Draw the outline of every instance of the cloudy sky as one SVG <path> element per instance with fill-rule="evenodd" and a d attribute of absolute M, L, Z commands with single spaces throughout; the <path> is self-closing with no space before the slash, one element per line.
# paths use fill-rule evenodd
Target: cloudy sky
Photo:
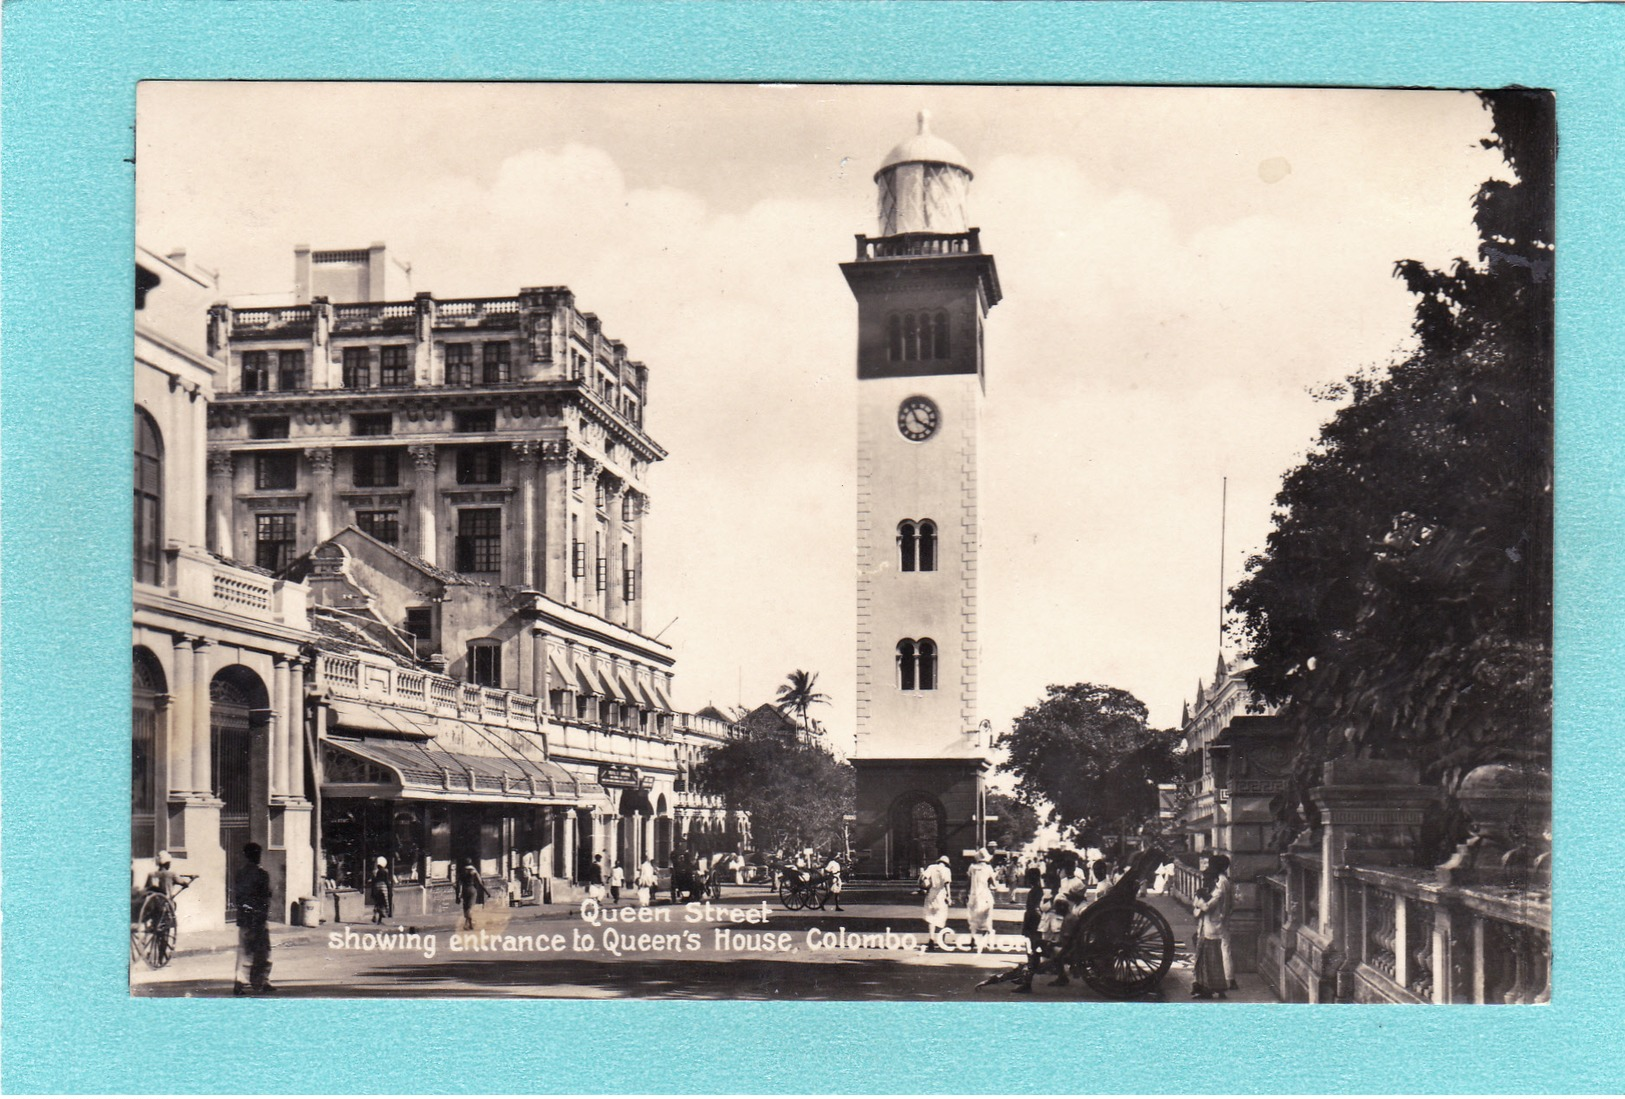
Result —
<path fill-rule="evenodd" d="M 656 470 L 646 558 L 647 628 L 676 647 L 680 706 L 765 701 L 792 668 L 813 669 L 834 703 L 821 717 L 849 747 L 854 676 L 855 305 L 836 266 L 851 257 L 853 233 L 875 232 L 874 169 L 925 108 L 974 169 L 969 215 L 996 259 L 1006 299 L 989 315 L 984 450 L 983 713 L 1000 730 L 1050 684 L 1092 681 L 1131 690 L 1167 725 L 1213 667 L 1219 646 L 1221 485 L 1229 478 L 1223 577 L 1233 583 L 1269 531 L 1272 496 L 1333 408 L 1312 391 L 1361 367 L 1388 362 L 1408 344 L 1410 301 L 1391 273 L 1401 257 L 1437 264 L 1475 253 L 1470 201 L 1480 181 L 1505 169 L 1479 145 L 1489 117 L 1470 93 L 1359 90 L 689 85 L 147 83 L 138 98 L 138 237 L 219 271 L 226 296 L 290 291 L 294 243 L 341 249 L 382 241 L 412 264 L 413 289 L 448 296 L 509 295 L 522 286 L 565 284 L 652 373 L 647 428 L 672 456 Z"/>

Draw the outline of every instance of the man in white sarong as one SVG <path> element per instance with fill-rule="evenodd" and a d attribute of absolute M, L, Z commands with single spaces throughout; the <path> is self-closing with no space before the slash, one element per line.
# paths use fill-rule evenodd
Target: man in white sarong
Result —
<path fill-rule="evenodd" d="M 949 917 L 951 873 L 948 856 L 944 855 L 924 870 L 921 878 L 925 891 L 923 914 L 927 926 L 930 943 L 927 949 L 945 949 L 942 939 Z"/>

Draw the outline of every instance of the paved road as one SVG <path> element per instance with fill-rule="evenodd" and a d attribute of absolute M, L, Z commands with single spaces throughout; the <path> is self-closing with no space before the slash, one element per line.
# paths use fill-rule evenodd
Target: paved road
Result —
<path fill-rule="evenodd" d="M 867 894 L 862 887 L 849 890 L 845 912 L 792 913 L 753 889 L 710 910 L 658 905 L 630 923 L 574 907 L 490 910 L 476 913 L 476 932 L 458 932 L 447 917 L 423 919 L 409 925 L 333 924 L 295 934 L 275 949 L 273 979 L 278 997 L 497 997 L 865 1000 L 1087 1000 L 1100 998 L 1080 982 L 1054 989 L 1041 977 L 1033 997 L 1012 996 L 1009 983 L 976 987 L 1020 959 L 1014 953 L 926 952 L 918 907 L 882 890 Z M 132 973 L 132 993 L 156 996 L 230 996 L 234 955 L 226 949 L 182 955 L 161 971 L 138 965 Z M 1189 996 L 1189 958 L 1182 949 L 1160 995 L 1165 999 Z M 1019 932 L 1020 910 L 999 909 L 998 931 Z M 1176 905 L 1157 899 L 1181 932 Z M 1256 978 L 1239 999 L 1259 999 Z M 962 912 L 953 926 L 964 931 Z"/>

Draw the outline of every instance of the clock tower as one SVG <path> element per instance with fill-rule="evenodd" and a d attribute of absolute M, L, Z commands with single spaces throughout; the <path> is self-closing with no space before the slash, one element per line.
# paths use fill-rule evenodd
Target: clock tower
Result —
<path fill-rule="evenodd" d="M 931 133 L 923 111 L 917 132 L 892 150 L 874 177 L 879 197 L 879 236 L 858 235 L 855 259 L 840 266 L 858 305 L 857 622 L 857 823 L 852 846 L 863 853 L 855 872 L 863 876 L 910 877 L 943 854 L 961 871 L 965 854 L 985 843 L 985 790 L 989 748 L 977 704 L 980 641 L 978 622 L 980 413 L 983 399 L 983 330 L 987 312 L 1001 297 L 994 259 L 980 250 L 979 230 L 966 224 L 965 201 L 972 174 L 957 148 Z"/>

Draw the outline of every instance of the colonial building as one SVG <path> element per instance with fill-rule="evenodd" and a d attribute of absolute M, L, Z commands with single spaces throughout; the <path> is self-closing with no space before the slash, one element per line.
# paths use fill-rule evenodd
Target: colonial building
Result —
<path fill-rule="evenodd" d="M 170 852 L 177 870 L 198 878 L 176 901 L 181 931 L 223 926 L 234 915 L 232 882 L 245 842 L 260 842 L 274 889 L 274 911 L 284 920 L 296 899 L 313 892 L 315 868 L 311 845 L 310 750 L 301 716 L 311 641 L 305 588 L 205 549 L 205 416 L 225 364 L 203 346 L 205 308 L 217 293 L 212 276 L 186 265 L 183 254 L 168 258 L 138 247 L 136 259 L 134 459 L 134 610 L 131 845 L 133 875 L 142 881 L 160 849 Z"/>
<path fill-rule="evenodd" d="M 1199 856 L 1220 853 L 1230 858 L 1236 897 L 1230 923 L 1236 967 L 1247 970 L 1255 969 L 1257 933 L 1262 923 L 1260 880 L 1280 868 L 1273 840 L 1276 802 L 1283 792 L 1290 763 L 1290 742 L 1266 707 L 1257 706 L 1244 678 L 1250 666 L 1239 658 L 1227 660 L 1221 652 L 1210 684 L 1198 682 L 1194 700 L 1185 704 L 1182 723 L 1191 770 L 1184 785 L 1181 824 L 1189 846 L 1175 878 L 1174 891 L 1189 900 L 1199 880 Z"/>
<path fill-rule="evenodd" d="M 973 174 L 956 148 L 930 133 L 923 112 L 918 133 L 893 148 L 874 177 L 879 191 L 880 237 L 857 236 L 856 259 L 840 267 L 858 304 L 857 632 L 856 742 L 858 874 L 907 877 L 945 853 L 962 868 L 965 853 L 983 845 L 988 752 L 977 703 L 980 645 L 977 602 L 980 537 L 979 458 L 985 315 L 1002 298 L 995 265 L 966 219 L 965 198 Z"/>
<path fill-rule="evenodd" d="M 678 844 L 705 854 L 738 842 L 744 827 L 687 782 L 697 754 L 732 730 L 678 715 L 671 700 L 671 649 L 642 633 L 642 531 L 649 465 L 665 454 L 642 430 L 649 373 L 561 288 L 525 290 L 511 298 L 368 300 L 401 284 L 409 270 L 378 245 L 350 252 L 295 250 L 295 303 L 209 310 L 209 341 L 225 361 L 209 429 L 209 539 L 218 552 L 250 553 L 263 569 L 307 583 L 315 609 L 309 712 L 318 775 L 320 873 L 332 915 L 359 908 L 368 868 L 382 856 L 398 879 L 402 913 L 447 906 L 452 865 L 472 859 L 488 880 L 534 899 L 567 900 L 594 862 L 668 865 Z"/>

